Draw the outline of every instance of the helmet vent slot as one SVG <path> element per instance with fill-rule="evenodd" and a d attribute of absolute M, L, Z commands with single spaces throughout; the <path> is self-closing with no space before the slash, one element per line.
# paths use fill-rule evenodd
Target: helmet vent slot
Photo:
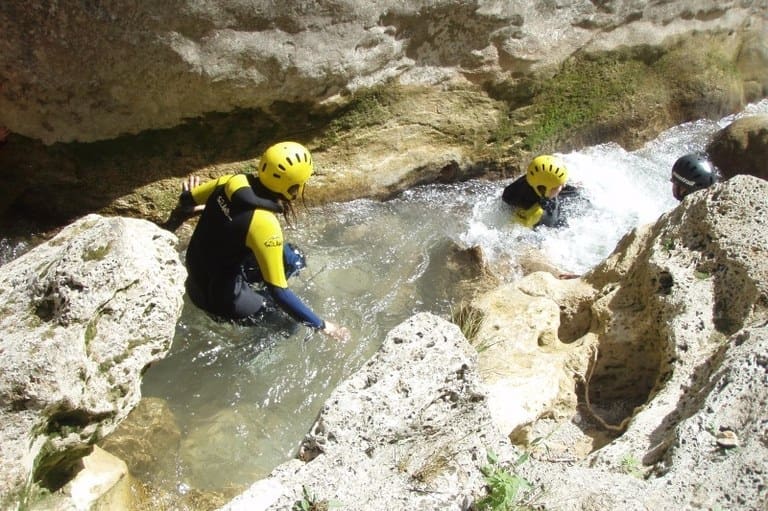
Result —
<path fill-rule="evenodd" d="M 278 164 L 278 168 L 284 171 L 286 170 L 285 166 L 282 164 Z"/>
<path fill-rule="evenodd" d="M 293 164 L 293 162 L 292 162 L 290 157 L 288 156 L 286 156 L 286 160 L 288 164 L 292 166 Z"/>

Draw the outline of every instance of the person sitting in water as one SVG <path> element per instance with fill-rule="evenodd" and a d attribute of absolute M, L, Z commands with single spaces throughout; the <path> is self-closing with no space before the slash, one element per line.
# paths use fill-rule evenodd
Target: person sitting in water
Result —
<path fill-rule="evenodd" d="M 291 202 L 303 194 L 305 184 L 313 173 L 313 163 L 309 151 L 299 143 L 287 141 L 271 145 L 262 155 L 256 175 L 245 174 L 227 175 L 201 184 L 193 179 L 183 189 L 174 217 L 181 211 L 187 215 L 203 209 L 186 251 L 187 293 L 194 304 L 216 318 L 246 323 L 253 321 L 265 308 L 265 298 L 250 285 L 263 282 L 270 301 L 297 321 L 342 341 L 349 339 L 348 330 L 318 316 L 287 287 L 287 276 L 305 265 L 304 257 L 292 246 L 284 243 L 283 233 L 276 214 L 280 212 L 288 223 L 295 215 Z"/>
<path fill-rule="evenodd" d="M 675 199 L 681 201 L 689 194 L 696 191 L 707 188 L 717 182 L 718 178 L 716 172 L 711 164 L 703 155 L 696 153 L 689 153 L 677 159 L 673 166 L 670 180 L 672 183 L 672 192 Z"/>
<path fill-rule="evenodd" d="M 564 164 L 556 157 L 549 155 L 540 155 L 532 160 L 525 174 L 504 188 L 502 195 L 502 200 L 514 208 L 514 220 L 527 227 L 536 228 L 540 226 L 555 227 L 562 227 L 567 225 L 567 220 L 561 209 L 563 199 L 574 197 L 579 195 L 579 188 L 567 184 L 568 172 Z"/>

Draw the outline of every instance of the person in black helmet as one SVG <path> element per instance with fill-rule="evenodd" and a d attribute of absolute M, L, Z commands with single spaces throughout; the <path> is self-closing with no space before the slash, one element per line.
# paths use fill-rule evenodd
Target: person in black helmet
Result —
<path fill-rule="evenodd" d="M 717 182 L 717 175 L 711 164 L 704 156 L 694 153 L 690 153 L 681 157 L 674 163 L 671 174 L 672 190 L 673 195 L 677 200 L 682 201 L 684 197 L 691 193 L 708 187 Z"/>

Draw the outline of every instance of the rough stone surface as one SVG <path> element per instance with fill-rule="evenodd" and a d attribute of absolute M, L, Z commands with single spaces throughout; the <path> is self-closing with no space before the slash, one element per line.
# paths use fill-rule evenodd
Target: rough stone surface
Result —
<path fill-rule="evenodd" d="M 170 347 L 182 306 L 184 270 L 175 247 L 176 237 L 147 221 L 89 215 L 65 228 L 54 238 L 0 268 L 0 295 L 2 299 L 0 360 L 0 501 L 6 509 L 23 496 L 30 482 L 55 490 L 96 441 L 113 430 L 140 399 L 141 374 L 148 364 L 163 357 Z"/>
<path fill-rule="evenodd" d="M 513 448 L 490 423 L 489 409 L 479 382 L 474 351 L 456 326 L 430 314 L 422 313 L 411 318 L 390 332 L 379 352 L 361 369 L 334 391 L 302 445 L 300 455 L 307 463 L 296 460 L 279 466 L 269 478 L 256 484 L 224 508 L 228 510 L 291 509 L 294 503 L 303 499 L 302 486 L 306 486 L 319 500 L 334 501 L 349 509 L 384 510 L 460 510 L 483 485 L 480 467 L 486 465 L 488 452 L 502 453 L 508 459 Z"/>
<path fill-rule="evenodd" d="M 633 396 L 643 408 L 633 416 L 631 425 L 622 437 L 593 456 L 592 463 L 613 465 L 627 452 L 638 452 L 643 462 L 652 466 L 666 450 L 670 431 L 683 416 L 694 412 L 688 408 L 695 405 L 680 391 L 698 380 L 728 340 L 768 308 L 768 245 L 765 241 L 768 222 L 762 214 L 745 217 L 735 212 L 766 209 L 768 182 L 747 176 L 737 176 L 705 192 L 693 194 L 679 207 L 664 215 L 646 235 L 634 239 L 639 257 L 628 266 L 618 285 L 602 285 L 592 308 L 594 318 L 591 330 L 601 339 L 593 379 L 602 387 L 610 382 L 612 396 Z M 614 259 L 610 259 L 585 276 L 586 281 L 604 282 L 603 272 L 615 274 Z"/>
<path fill-rule="evenodd" d="M 707 147 L 707 152 L 712 161 L 721 172 L 724 180 L 739 174 L 746 174 L 768 180 L 768 114 L 744 117 L 735 121 L 714 135 Z"/>
<path fill-rule="evenodd" d="M 507 435 L 513 436 L 519 426 L 533 422 L 543 414 L 558 417 L 571 413 L 577 402 L 570 366 L 584 366 L 576 360 L 582 356 L 583 350 L 574 349 L 560 340 L 558 332 L 560 320 L 559 305 L 552 297 L 551 291 L 558 288 L 559 281 L 549 273 L 539 272 L 521 282 L 505 285 L 485 294 L 474 302 L 473 306 L 482 311 L 484 319 L 477 333 L 478 364 L 488 395 L 489 406 L 496 425 Z M 514 332 L 514 342 L 509 342 L 511 332 Z M 579 285 L 579 281 L 572 281 L 570 285 Z"/>
<path fill-rule="evenodd" d="M 766 2 L 698 0 L 648 3 L 631 0 L 545 2 L 526 0 L 466 2 L 457 0 L 360 2 L 355 0 L 306 2 L 301 0 L 277 2 L 268 0 L 240 1 L 196 0 L 80 3 L 75 6 L 34 0 L 29 2 L 7 1 L 0 3 L 0 123 L 14 132 L 46 142 L 100 140 L 154 128 L 170 127 L 210 112 L 226 112 L 246 108 L 271 108 L 278 102 L 320 104 L 356 89 L 395 78 L 405 83 L 431 84 L 457 78 L 475 83 L 548 71 L 578 50 L 609 50 L 624 46 L 655 45 L 685 33 L 758 27 L 765 17 Z M 758 35 L 744 53 L 742 68 L 764 61 L 766 51 Z M 765 76 L 751 72 L 749 78 L 755 95 L 766 88 Z"/>

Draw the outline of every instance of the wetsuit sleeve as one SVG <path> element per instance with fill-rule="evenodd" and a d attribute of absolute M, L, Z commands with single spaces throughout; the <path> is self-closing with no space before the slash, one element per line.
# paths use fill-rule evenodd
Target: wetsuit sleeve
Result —
<path fill-rule="evenodd" d="M 319 329 L 325 328 L 325 323 L 288 288 L 281 288 L 268 284 L 267 288 L 277 304 L 287 313 L 296 320 L 308 326 Z"/>
<path fill-rule="evenodd" d="M 283 260 L 283 234 L 277 218 L 272 212 L 256 209 L 253 213 L 246 237 L 245 243 L 252 251 L 258 264 L 265 282 L 274 286 L 287 289 L 287 280 Z"/>
<path fill-rule="evenodd" d="M 251 222 L 247 236 L 246 245 L 253 251 L 268 289 L 278 306 L 293 318 L 309 326 L 320 329 L 324 328 L 325 323 L 288 288 L 283 259 L 283 235 L 278 221 L 273 213 L 263 210 L 255 210 Z"/>
<path fill-rule="evenodd" d="M 538 224 L 544 213 L 544 209 L 537 203 L 529 208 L 523 208 L 519 207 L 514 210 L 513 217 L 516 222 L 526 227 L 532 228 Z"/>

